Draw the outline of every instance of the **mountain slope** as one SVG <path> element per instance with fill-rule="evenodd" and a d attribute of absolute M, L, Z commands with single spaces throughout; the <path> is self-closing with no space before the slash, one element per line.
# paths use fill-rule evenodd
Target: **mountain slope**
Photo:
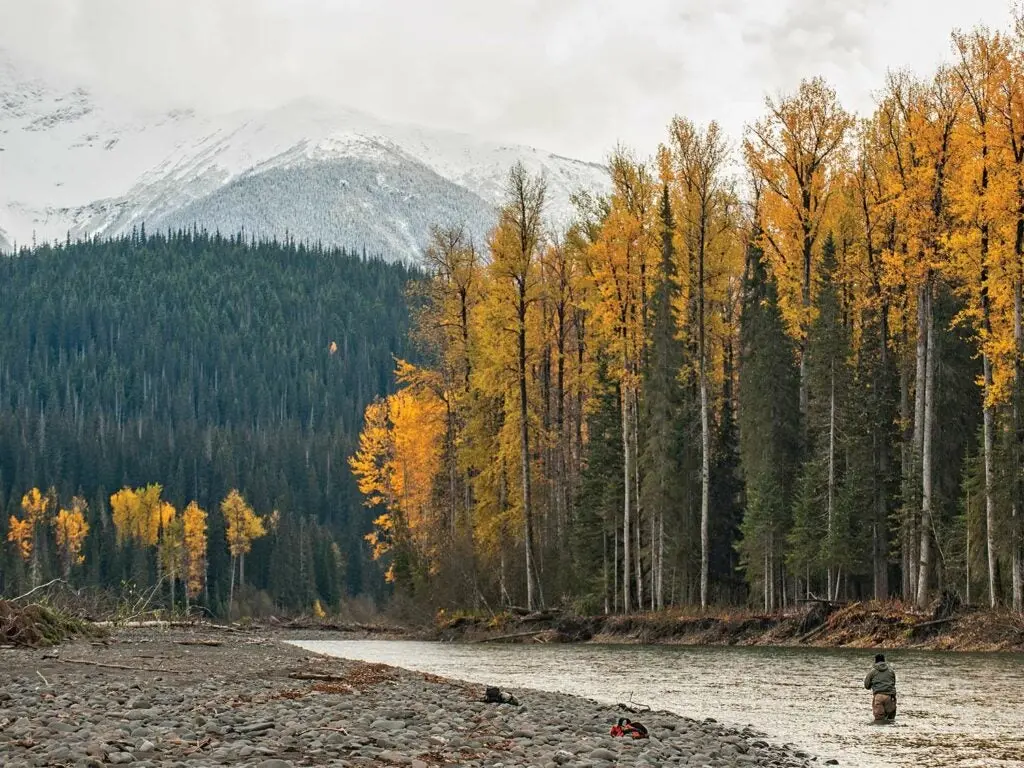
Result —
<path fill-rule="evenodd" d="M 137 237 L 27 250 L 19 258 L 0 257 L 0 355 L 4 367 L 0 395 L 0 568 L 0 590 L 21 592 L 19 559 L 5 539 L 10 514 L 20 514 L 20 497 L 30 486 L 55 487 L 63 500 L 77 493 L 89 500 L 86 564 L 74 572 L 77 583 L 116 587 L 124 579 L 138 578 L 130 553 L 117 546 L 107 513 L 109 495 L 124 484 L 162 483 L 165 497 L 181 509 L 192 498 L 210 513 L 209 579 L 211 604 L 222 604 L 228 593 L 231 569 L 217 505 L 230 488 L 238 488 L 262 515 L 278 508 L 284 528 L 258 542 L 245 566 L 249 581 L 286 605 L 293 590 L 308 588 L 288 571 L 302 553 L 285 540 L 300 529 L 329 545 L 332 532 L 344 558 L 349 589 L 359 592 L 360 574 L 371 568 L 373 586 L 380 582 L 362 537 L 374 516 L 365 507 L 346 462 L 356 447 L 366 404 L 393 387 L 394 357 L 416 360 L 409 338 L 405 287 L 420 274 L 408 266 L 323 250 L 264 243 L 253 246 L 224 237 L 150 234 L 144 242 Z M 316 595 L 305 591 L 290 603 L 295 610 L 307 609 Z M 44 576 L 58 576 L 57 564 L 46 555 Z"/>
<path fill-rule="evenodd" d="M 209 115 L 187 110 L 158 113 L 135 112 L 101 100 L 81 88 L 33 72 L 0 53 L 0 226 L 9 240 L 21 242 L 124 233 L 144 223 L 151 229 L 195 225 L 206 228 L 300 238 L 332 245 L 359 246 L 397 258 L 416 258 L 432 223 L 465 223 L 480 240 L 493 223 L 508 169 L 516 160 L 548 178 L 549 188 L 548 218 L 559 225 L 571 218 L 569 195 L 579 189 L 604 189 L 607 185 L 604 168 L 527 147 L 489 143 L 458 133 L 388 123 L 354 110 L 301 100 L 272 110 Z"/>

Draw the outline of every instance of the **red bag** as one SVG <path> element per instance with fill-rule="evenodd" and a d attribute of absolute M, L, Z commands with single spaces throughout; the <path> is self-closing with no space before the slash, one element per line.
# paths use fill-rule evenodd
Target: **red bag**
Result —
<path fill-rule="evenodd" d="M 619 718 L 618 723 L 611 728 L 610 733 L 611 737 L 629 737 L 635 739 L 643 739 L 648 738 L 648 732 L 645 726 L 639 723 L 635 723 L 626 718 Z"/>

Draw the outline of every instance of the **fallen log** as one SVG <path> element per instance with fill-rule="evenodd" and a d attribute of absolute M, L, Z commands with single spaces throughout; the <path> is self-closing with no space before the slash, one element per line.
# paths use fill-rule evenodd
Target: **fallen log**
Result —
<path fill-rule="evenodd" d="M 803 643 L 815 636 L 823 632 L 828 626 L 827 624 L 822 624 L 797 638 L 797 643 Z"/>
<path fill-rule="evenodd" d="M 490 638 L 486 638 L 475 641 L 476 643 L 500 642 L 522 638 L 533 637 L 542 634 L 548 630 L 536 630 L 533 631 L 513 633 Z"/>
<path fill-rule="evenodd" d="M 223 645 L 222 641 L 214 640 L 201 640 L 197 639 L 195 640 L 183 640 L 175 641 L 176 644 L 190 646 L 206 646 L 217 647 Z"/>
<path fill-rule="evenodd" d="M 921 622 L 911 626 L 911 631 L 913 632 L 926 627 L 945 624 L 956 620 L 957 616 L 950 616 L 948 617 Z"/>
<path fill-rule="evenodd" d="M 99 662 L 81 659 L 58 658 L 57 660 L 62 663 L 90 665 L 97 667 L 148 672 L 171 673 L 181 672 L 177 670 L 163 668 L 141 667 L 132 666 Z"/>
<path fill-rule="evenodd" d="M 309 680 L 323 682 L 346 682 L 347 678 L 343 676 L 322 673 L 304 672 L 293 672 L 288 675 L 288 678 L 300 680 Z"/>

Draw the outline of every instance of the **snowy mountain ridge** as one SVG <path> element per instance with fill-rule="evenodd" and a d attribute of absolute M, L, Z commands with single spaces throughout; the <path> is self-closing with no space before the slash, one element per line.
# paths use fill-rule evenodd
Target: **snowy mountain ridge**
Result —
<path fill-rule="evenodd" d="M 458 133 L 387 122 L 355 110 L 301 100 L 274 109 L 218 115 L 188 109 L 147 113 L 98 99 L 83 88 L 32 72 L 0 51 L 0 250 L 28 242 L 124 233 L 143 223 L 151 230 L 184 225 L 270 237 L 288 234 L 300 240 L 368 249 L 395 258 L 417 259 L 432 224 L 465 223 L 480 242 L 494 223 L 508 169 L 517 161 L 548 179 L 548 220 L 562 225 L 572 217 L 569 195 L 579 189 L 606 190 L 608 185 L 605 168 L 524 146 L 496 144 Z"/>

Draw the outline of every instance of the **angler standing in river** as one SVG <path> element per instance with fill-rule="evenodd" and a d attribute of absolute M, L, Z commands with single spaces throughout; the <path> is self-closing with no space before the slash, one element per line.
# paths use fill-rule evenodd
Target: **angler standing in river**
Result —
<path fill-rule="evenodd" d="M 864 682 L 865 688 L 872 691 L 872 711 L 875 723 L 890 723 L 894 721 L 896 714 L 896 677 L 894 669 L 886 663 L 884 654 L 876 654 L 874 665 L 867 675 Z"/>

